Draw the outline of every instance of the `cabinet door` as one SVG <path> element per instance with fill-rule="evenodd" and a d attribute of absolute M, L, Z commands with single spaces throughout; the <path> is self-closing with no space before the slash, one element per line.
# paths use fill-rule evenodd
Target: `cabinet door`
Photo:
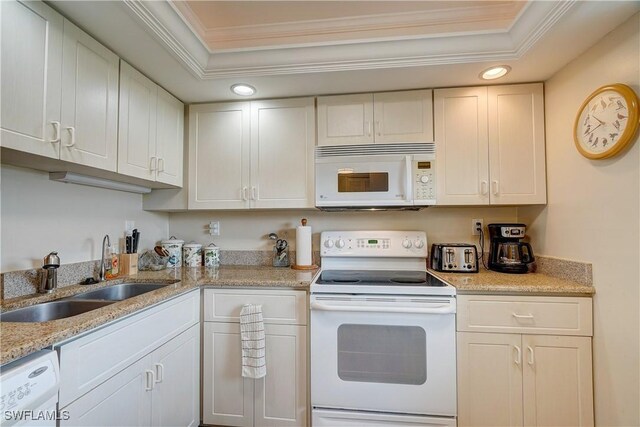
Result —
<path fill-rule="evenodd" d="M 353 95 L 345 95 L 321 97 L 317 97 L 318 107 L 318 145 L 370 144 L 374 143 L 373 129 L 373 94 L 357 94 Z"/>
<path fill-rule="evenodd" d="M 155 383 L 152 395 L 152 426 L 198 426 L 200 421 L 199 403 L 200 399 L 200 383 L 199 379 L 200 365 L 200 325 L 197 324 L 154 351 L 153 356 L 153 368 L 155 372 Z"/>
<path fill-rule="evenodd" d="M 488 132 L 489 136 L 491 185 L 491 204 L 546 204 L 545 147 L 543 91 L 542 83 L 532 84 L 501 86 L 492 86 L 488 88 L 488 113 L 489 121 Z"/>
<path fill-rule="evenodd" d="M 202 384 L 203 396 L 203 424 L 209 424 L 230 426 L 253 427 L 254 421 L 254 379 L 242 378 L 240 323 L 222 323 L 204 322 L 203 371 Z"/>
<path fill-rule="evenodd" d="M 458 426 L 523 426 L 522 407 L 522 357 L 521 334 L 498 334 L 457 332 L 458 410 Z"/>
<path fill-rule="evenodd" d="M 433 142 L 433 103 L 431 90 L 411 91 L 374 93 L 374 117 L 375 143 Z"/>
<path fill-rule="evenodd" d="M 62 78 L 62 145 L 59 158 L 67 161 L 116 172 L 117 167 L 118 92 L 119 70 L 119 58 L 113 53 L 70 22 L 65 19 L 64 24 Z"/>
<path fill-rule="evenodd" d="M 437 199 L 439 204 L 448 205 L 480 205 L 489 203 L 489 171 L 487 121 L 487 87 L 460 88 L 436 90 L 434 104 L 437 183 Z"/>
<path fill-rule="evenodd" d="M 59 158 L 60 115 L 63 17 L 41 2 L 1 1 L 0 5 L 1 25 L 1 72 L 1 127 L 0 140 L 2 146 L 53 158 Z"/>
<path fill-rule="evenodd" d="M 303 426 L 307 425 L 307 351 L 306 326 L 280 325 L 274 325 L 266 324 L 265 329 L 266 360 L 267 372 L 265 377 L 255 380 L 255 422 L 256 426 L 274 427 Z"/>
<path fill-rule="evenodd" d="M 174 97 L 162 88 L 157 87 L 157 111 L 156 154 L 158 158 L 158 164 L 156 180 L 163 183 L 174 185 L 179 187 L 183 187 L 183 165 L 184 131 L 184 104 Z"/>
<path fill-rule="evenodd" d="M 250 129 L 250 102 L 240 102 L 189 106 L 189 209 L 240 209 L 249 207 Z"/>
<path fill-rule="evenodd" d="M 315 129 L 314 98 L 300 98 L 287 100 L 251 102 L 251 206 L 258 208 L 301 208 L 314 207 L 314 165 Z"/>
<path fill-rule="evenodd" d="M 156 111 L 157 85 L 125 62 L 121 60 L 120 67 L 120 81 L 118 147 L 118 173 L 144 179 L 155 180 L 158 166 L 158 160 L 156 156 Z"/>
<path fill-rule="evenodd" d="M 59 427 L 76 426 L 146 426 L 151 424 L 151 400 L 153 380 L 152 371 L 148 369 L 151 365 L 151 358 L 147 356 L 126 368 L 110 379 L 81 397 L 66 407 L 61 409 L 68 411 L 70 418 L 66 420 L 61 418 Z M 89 359 L 82 363 L 92 363 Z"/>
<path fill-rule="evenodd" d="M 594 426 L 591 342 L 591 337 L 523 335 L 524 377 L 524 425 L 533 426 Z"/>

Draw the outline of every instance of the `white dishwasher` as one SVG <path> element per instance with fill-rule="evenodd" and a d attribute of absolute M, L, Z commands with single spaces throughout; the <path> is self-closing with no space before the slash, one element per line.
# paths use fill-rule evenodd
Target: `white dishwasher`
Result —
<path fill-rule="evenodd" d="M 0 420 L 0 426 L 15 426 L 54 427 L 58 416 L 56 412 L 58 399 L 59 377 L 59 366 L 57 353 L 52 350 L 42 350 L 0 367 L 0 409 L 2 413 Z"/>

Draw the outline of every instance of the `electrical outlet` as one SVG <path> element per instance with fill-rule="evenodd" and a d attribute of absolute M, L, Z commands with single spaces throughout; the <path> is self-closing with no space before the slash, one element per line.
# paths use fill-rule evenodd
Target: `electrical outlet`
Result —
<path fill-rule="evenodd" d="M 208 228 L 209 230 L 209 234 L 212 236 L 219 236 L 220 234 L 220 222 L 218 221 L 210 221 Z"/>
<path fill-rule="evenodd" d="M 472 235 L 480 235 L 480 231 L 482 230 L 483 226 L 483 219 L 472 219 Z"/>

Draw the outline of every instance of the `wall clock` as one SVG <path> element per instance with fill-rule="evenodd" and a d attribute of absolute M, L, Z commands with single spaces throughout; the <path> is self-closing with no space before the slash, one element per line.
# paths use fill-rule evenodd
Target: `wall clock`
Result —
<path fill-rule="evenodd" d="M 588 96 L 578 111 L 574 126 L 574 141 L 579 152 L 586 157 L 592 159 L 602 159 L 614 156 L 626 147 L 633 140 L 639 125 L 639 115 L 638 98 L 634 91 L 628 86 L 623 84 L 614 84 L 601 87 Z"/>

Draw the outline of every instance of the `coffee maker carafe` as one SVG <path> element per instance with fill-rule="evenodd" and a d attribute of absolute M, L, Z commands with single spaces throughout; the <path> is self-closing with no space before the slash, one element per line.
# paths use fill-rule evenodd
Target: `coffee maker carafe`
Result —
<path fill-rule="evenodd" d="M 520 242 L 525 235 L 526 225 L 515 223 L 503 223 L 501 224 L 488 224 L 490 240 L 489 269 L 500 272 L 520 274 L 529 272 L 535 260 L 530 243 Z"/>

